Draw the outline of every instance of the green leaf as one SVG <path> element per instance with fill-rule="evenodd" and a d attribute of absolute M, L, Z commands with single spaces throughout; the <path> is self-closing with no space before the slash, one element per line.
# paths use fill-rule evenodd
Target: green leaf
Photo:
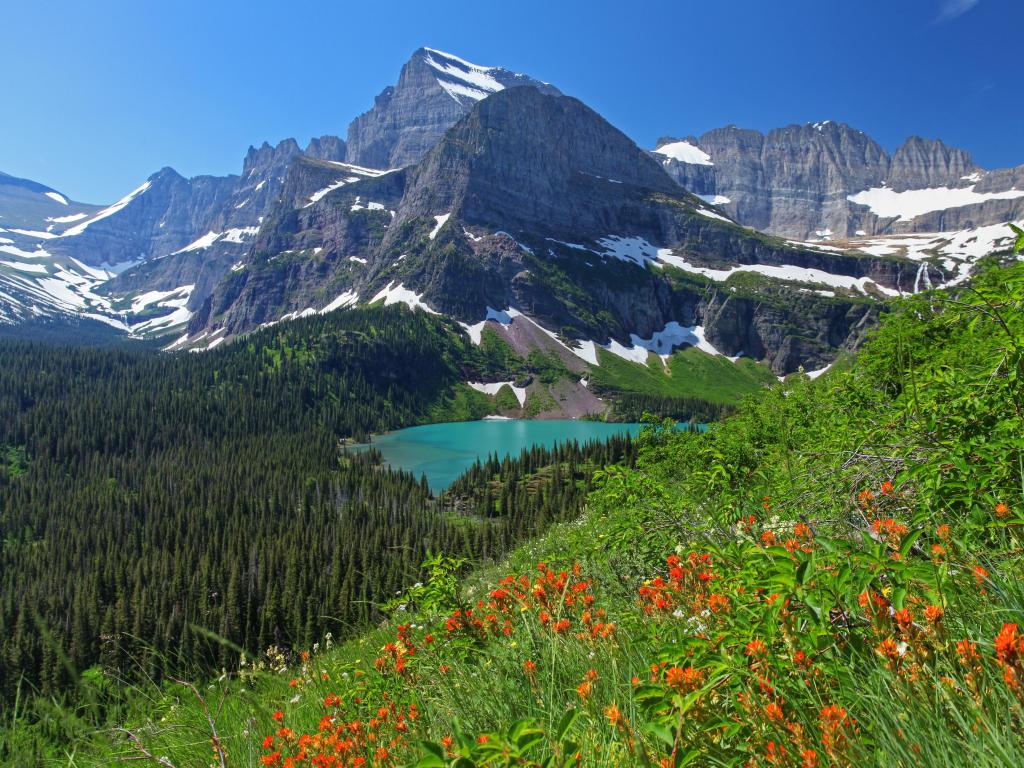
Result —
<path fill-rule="evenodd" d="M 555 738 L 556 741 L 562 741 L 580 716 L 581 712 L 577 708 L 572 708 L 563 714 L 557 726 Z"/>
<path fill-rule="evenodd" d="M 447 762 L 443 749 L 438 745 L 431 742 L 421 742 L 421 747 L 425 753 L 415 765 L 415 768 L 445 768 Z"/>
<path fill-rule="evenodd" d="M 1024 229 L 1021 228 L 1013 224 L 1009 224 L 1010 227 L 1017 236 L 1016 242 L 1013 247 L 1014 253 L 1020 253 L 1024 248 Z"/>
<path fill-rule="evenodd" d="M 672 730 L 668 727 L 659 723 L 648 723 L 643 730 L 661 741 L 669 747 L 675 746 L 675 738 Z"/>

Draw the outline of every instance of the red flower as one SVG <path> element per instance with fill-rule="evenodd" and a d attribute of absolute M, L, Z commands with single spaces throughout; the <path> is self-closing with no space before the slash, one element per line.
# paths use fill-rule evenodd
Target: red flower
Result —
<path fill-rule="evenodd" d="M 1019 654 L 1024 650 L 1024 640 L 1019 633 L 1017 624 L 1004 624 L 1001 630 L 996 637 L 994 643 L 994 647 L 997 659 L 1004 664 L 1011 664 L 1017 659 Z"/>
<path fill-rule="evenodd" d="M 961 663 L 965 666 L 969 666 L 976 662 L 980 657 L 977 651 L 977 645 L 969 640 L 964 639 L 957 642 L 955 646 L 956 651 L 960 658 Z"/>
<path fill-rule="evenodd" d="M 272 716 L 274 720 L 278 722 L 282 722 L 284 718 L 284 715 L 282 711 L 278 710 Z"/>
<path fill-rule="evenodd" d="M 760 658 L 766 655 L 767 651 L 767 647 L 763 641 L 759 639 L 754 639 L 747 643 L 745 647 L 745 654 L 752 658 Z"/>

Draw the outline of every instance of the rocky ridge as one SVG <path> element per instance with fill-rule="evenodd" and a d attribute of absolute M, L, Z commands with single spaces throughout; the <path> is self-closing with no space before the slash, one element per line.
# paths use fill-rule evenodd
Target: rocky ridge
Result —
<path fill-rule="evenodd" d="M 789 126 L 765 133 L 733 126 L 712 130 L 699 137 L 659 139 L 654 153 L 668 173 L 684 187 L 720 206 L 740 223 L 777 235 L 801 240 L 932 232 L 952 232 L 1024 218 L 1024 166 L 988 171 L 975 165 L 969 153 L 934 140 L 911 136 L 892 155 L 863 132 L 840 123 L 828 122 Z"/>

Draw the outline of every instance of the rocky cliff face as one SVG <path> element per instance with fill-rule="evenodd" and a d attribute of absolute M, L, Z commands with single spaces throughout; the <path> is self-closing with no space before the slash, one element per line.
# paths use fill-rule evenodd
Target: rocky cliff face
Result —
<path fill-rule="evenodd" d="M 1024 168 L 988 171 L 975 166 L 968 152 L 935 141 L 912 136 L 891 155 L 867 135 L 844 124 L 828 122 L 777 129 L 766 134 L 730 126 L 696 137 L 660 139 L 654 153 L 668 173 L 686 188 L 718 204 L 740 223 L 782 236 L 803 240 L 963 229 L 1024 217 Z"/>
<path fill-rule="evenodd" d="M 470 327 L 530 322 L 578 356 L 590 357 L 597 344 L 620 350 L 660 338 L 669 348 L 685 342 L 668 338 L 680 327 L 693 329 L 723 354 L 764 358 L 779 372 L 825 364 L 840 348 L 854 343 L 879 304 L 874 299 L 896 293 L 918 268 L 904 260 L 839 253 L 832 250 L 799 248 L 733 224 L 711 205 L 681 189 L 652 157 L 579 101 L 529 88 L 512 88 L 479 101 L 413 168 L 351 178 L 298 207 L 299 193 L 285 194 L 254 242 L 245 266 L 222 282 L 191 321 L 188 334 L 196 343 L 249 330 L 263 323 L 359 303 L 397 301 L 454 316 Z M 284 188 L 308 189 L 331 180 L 319 175 L 325 166 L 308 160 L 294 164 Z"/>
<path fill-rule="evenodd" d="M 397 85 L 388 87 L 377 96 L 373 108 L 353 121 L 348 130 L 346 161 L 363 166 L 385 169 L 404 167 L 419 161 L 437 142 L 445 132 L 477 102 L 491 94 L 509 87 L 529 85 L 550 93 L 558 93 L 554 87 L 521 74 L 514 73 L 500 67 L 484 67 L 433 49 L 420 48 L 403 67 Z"/>

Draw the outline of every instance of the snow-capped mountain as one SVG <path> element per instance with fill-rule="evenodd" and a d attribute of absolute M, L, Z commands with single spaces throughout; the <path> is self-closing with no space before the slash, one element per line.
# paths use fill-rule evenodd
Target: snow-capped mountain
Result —
<path fill-rule="evenodd" d="M 92 317 L 134 336 L 160 336 L 174 349 L 206 349 L 268 323 L 374 302 L 402 304 L 458 318 L 475 340 L 488 326 L 519 349 L 544 348 L 572 366 L 598 365 L 600 349 L 638 362 L 686 344 L 733 358 L 742 355 L 767 361 L 779 373 L 826 365 L 838 350 L 855 345 L 886 298 L 967 277 L 975 260 L 1008 244 L 1010 233 L 1000 222 L 1024 219 L 1023 168 L 984 172 L 962 151 L 916 138 L 890 156 L 864 133 L 829 122 L 759 133 L 728 127 L 697 138 L 665 139 L 646 153 L 585 105 L 530 77 L 423 47 L 406 63 L 397 82 L 349 126 L 347 141 L 328 135 L 311 140 L 304 151 L 294 139 L 250 148 L 238 176 L 185 178 L 167 167 L 106 207 L 77 204 L 48 187 L 0 175 L 0 324 L 63 315 Z"/>
<path fill-rule="evenodd" d="M 1024 218 L 1024 166 L 1008 169 L 986 170 L 975 165 L 969 153 L 938 141 L 911 137 L 891 155 L 863 132 L 840 123 L 829 121 L 777 129 L 765 134 L 732 126 L 711 131 L 699 137 L 660 140 L 653 152 L 672 177 L 688 189 L 720 206 L 740 223 L 777 235 L 801 240 L 843 238 L 910 233 L 950 233 Z"/>
<path fill-rule="evenodd" d="M 322 172 L 309 158 L 294 165 L 288 184 L 312 193 L 298 208 L 284 198 L 255 239 L 247 264 L 220 284 L 191 321 L 178 346 L 208 346 L 269 323 L 358 304 L 397 303 L 458 318 L 475 339 L 488 326 L 519 346 L 541 345 L 581 365 L 597 364 L 599 348 L 635 361 L 688 344 L 731 357 L 744 355 L 768 361 L 778 373 L 823 366 L 844 346 L 854 345 L 878 306 L 864 298 L 884 298 L 909 289 L 917 265 L 898 257 L 851 255 L 767 237 L 733 223 L 716 208 L 679 187 L 653 158 L 580 101 L 526 87 L 502 90 L 478 102 L 416 165 L 324 187 Z"/>
<path fill-rule="evenodd" d="M 99 299 L 126 311 L 115 321 L 146 333 L 171 331 L 188 318 L 220 281 L 243 263 L 251 240 L 283 193 L 292 165 L 301 159 L 347 165 L 319 166 L 335 177 L 321 189 L 302 192 L 315 199 L 289 199 L 289 204 L 308 205 L 332 189 L 376 172 L 371 166 L 392 167 L 417 161 L 476 101 L 505 88 L 526 84 L 557 92 L 553 87 L 498 67 L 484 67 L 426 47 L 415 52 L 402 71 L 398 84 L 383 91 L 372 110 L 353 121 L 349 129 L 350 143 L 330 134 L 312 139 L 303 151 L 293 138 L 248 149 L 240 176 L 185 178 L 169 167 L 160 170 L 113 204 L 105 207 L 73 204 L 74 212 L 66 211 L 68 201 L 56 191 L 33 182 L 0 176 L 0 217 L 0 229 L 7 223 L 26 232 L 22 235 L 1 234 L 10 242 L 0 244 L 34 251 L 46 245 L 46 255 L 63 260 L 57 274 L 76 274 L 75 280 L 54 290 L 61 295 L 48 302 L 36 290 L 35 308 L 48 314 L 111 309 Z M 143 321 L 134 322 L 134 296 L 170 292 L 180 297 L 187 286 L 189 297 L 184 306 L 165 307 L 167 324 L 153 323 L 151 316 L 161 305 L 147 306 Z M 8 321 L 24 317 L 24 307 L 15 311 L 14 303 L 0 294 L 0 310 Z M 7 267 L 17 285 L 37 274 L 47 287 L 51 278 L 22 268 Z M 77 292 L 87 278 L 93 298 L 71 301 L 65 291 Z M 68 272 L 78 262 L 89 272 Z"/>
<path fill-rule="evenodd" d="M 559 93 L 554 86 L 502 68 L 477 65 L 453 55 L 429 48 L 418 49 L 403 67 L 396 85 L 385 88 L 376 98 L 373 108 L 353 120 L 348 129 L 346 160 L 357 165 L 386 169 L 403 167 L 419 161 L 437 142 L 445 132 L 478 101 L 505 88 L 528 85 L 547 93 Z"/>

